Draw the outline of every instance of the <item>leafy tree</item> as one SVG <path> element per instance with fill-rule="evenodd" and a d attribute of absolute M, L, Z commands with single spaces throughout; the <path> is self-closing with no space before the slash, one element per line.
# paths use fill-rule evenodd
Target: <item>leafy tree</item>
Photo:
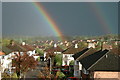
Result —
<path fill-rule="evenodd" d="M 1 80 L 5 80 L 7 78 L 18 78 L 16 73 L 11 74 L 11 75 L 4 72 L 2 75 L 2 77 L 3 79 Z"/>
<path fill-rule="evenodd" d="M 58 72 L 57 70 L 56 77 L 57 78 L 61 78 L 65 77 L 65 74 L 59 70 Z"/>
<path fill-rule="evenodd" d="M 2 45 L 5 46 L 9 44 L 10 42 L 10 40 L 8 39 L 2 39 Z"/>
<path fill-rule="evenodd" d="M 68 48 L 64 45 L 58 45 L 64 50 Z"/>
<path fill-rule="evenodd" d="M 87 47 L 88 44 L 85 42 L 80 42 L 79 45 L 81 47 Z"/>
<path fill-rule="evenodd" d="M 29 55 L 25 53 L 22 55 L 18 54 L 20 55 L 16 55 L 16 59 L 15 57 L 12 62 L 14 62 L 12 64 L 14 68 L 15 66 L 15 72 L 16 72 L 18 77 L 20 78 L 22 73 L 24 76 L 25 74 L 25 73 L 31 69 L 37 68 L 36 67 L 38 63 L 39 62 L 35 60 L 33 56 L 29 56 Z"/>
<path fill-rule="evenodd" d="M 39 58 L 38 56 L 37 61 L 40 61 L 40 57 Z"/>
<path fill-rule="evenodd" d="M 53 46 L 51 45 L 50 45 L 47 43 L 42 44 L 46 47 L 44 48 L 48 48 Z"/>
<path fill-rule="evenodd" d="M 62 64 L 62 54 L 56 54 L 55 57 L 56 66 L 61 66 Z"/>
<path fill-rule="evenodd" d="M 70 64 L 68 65 L 74 65 L 74 60 L 70 61 Z"/>
<path fill-rule="evenodd" d="M 43 56 L 44 55 L 44 51 L 38 48 L 36 48 L 36 53 L 40 54 L 40 56 Z"/>

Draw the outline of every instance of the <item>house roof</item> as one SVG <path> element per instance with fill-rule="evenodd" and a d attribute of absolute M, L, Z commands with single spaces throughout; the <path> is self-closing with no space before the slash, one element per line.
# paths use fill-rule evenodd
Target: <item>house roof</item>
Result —
<path fill-rule="evenodd" d="M 64 50 L 58 46 L 57 47 L 53 47 L 45 49 L 46 52 L 62 52 Z"/>
<path fill-rule="evenodd" d="M 120 63 L 119 60 L 120 62 L 120 57 L 118 55 L 108 52 L 107 55 L 107 57 L 105 56 L 93 66 L 89 69 L 91 70 L 98 71 L 120 71 L 120 65 L 119 67 Z"/>
<path fill-rule="evenodd" d="M 13 51 L 5 46 L 2 46 L 2 51 L 7 54 L 11 53 Z"/>
<path fill-rule="evenodd" d="M 80 56 L 86 52 L 86 51 L 90 49 L 88 48 L 82 48 L 84 49 L 80 49 L 82 50 L 80 51 L 73 55 L 73 56 L 75 60 Z"/>
<path fill-rule="evenodd" d="M 32 51 L 35 50 L 32 46 L 25 44 L 27 45 L 19 45 L 24 48 L 28 51 Z"/>
<path fill-rule="evenodd" d="M 107 44 L 103 44 L 103 49 L 107 49 L 109 50 L 113 47 L 111 45 Z"/>
<path fill-rule="evenodd" d="M 113 47 L 111 50 L 112 53 L 118 55 L 120 55 L 120 46 L 116 46 L 118 47 Z"/>
<path fill-rule="evenodd" d="M 45 48 L 45 46 L 35 45 L 31 46 L 34 48 L 46 49 Z"/>
<path fill-rule="evenodd" d="M 83 58 L 88 56 L 100 50 L 95 48 L 91 48 L 85 52 L 78 57 L 77 60 L 79 60 L 83 59 Z"/>
<path fill-rule="evenodd" d="M 99 60 L 110 50 L 106 50 L 102 51 L 100 50 L 88 56 L 83 58 L 84 59 L 79 60 L 85 69 L 88 70 Z"/>
<path fill-rule="evenodd" d="M 13 51 L 24 52 L 28 51 L 27 50 L 18 44 L 17 43 L 13 45 L 9 44 L 8 46 L 5 46 Z"/>
<path fill-rule="evenodd" d="M 5 55 L 5 53 L 1 51 L 0 52 L 0 56 L 3 55 Z"/>
<path fill-rule="evenodd" d="M 82 47 L 76 48 L 73 46 L 69 48 L 64 51 L 63 54 L 75 54 L 85 49 L 85 48 Z"/>

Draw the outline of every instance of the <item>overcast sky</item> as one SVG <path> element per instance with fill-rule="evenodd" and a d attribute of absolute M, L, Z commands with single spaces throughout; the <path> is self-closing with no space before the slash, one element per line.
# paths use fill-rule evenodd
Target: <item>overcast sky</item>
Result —
<path fill-rule="evenodd" d="M 2 36 L 2 3 L 0 1 L 0 39 Z"/>
<path fill-rule="evenodd" d="M 111 33 L 116 34 L 118 31 L 118 3 L 116 2 L 105 2 L 102 3 L 98 2 L 94 3 L 76 2 L 72 3 L 74 2 L 41 2 L 41 3 L 48 13 L 58 26 L 63 34 L 66 35 L 70 35 L 74 36 L 79 35 L 102 35 Z M 2 6 L 2 29 L 3 35 L 19 35 L 38 36 L 52 36 L 50 35 L 56 36 L 50 27 L 50 26 L 44 18 L 43 16 L 35 7 L 31 2 L 17 2 L 11 3 L 13 2 L 8 2 L 4 3 L 3 1 Z"/>

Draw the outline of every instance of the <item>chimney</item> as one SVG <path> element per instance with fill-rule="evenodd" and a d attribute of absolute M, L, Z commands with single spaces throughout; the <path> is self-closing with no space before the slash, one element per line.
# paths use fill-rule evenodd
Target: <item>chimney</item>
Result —
<path fill-rule="evenodd" d="M 57 44 L 54 44 L 54 48 L 58 47 L 57 46 Z"/>
<path fill-rule="evenodd" d="M 106 48 L 105 49 L 106 43 L 107 42 L 101 42 L 101 50 L 105 50 Z"/>
<path fill-rule="evenodd" d="M 25 44 L 25 42 L 22 42 L 23 47 Z"/>
<path fill-rule="evenodd" d="M 12 41 L 11 39 L 10 44 L 13 46 L 15 44 L 13 39 Z"/>
<path fill-rule="evenodd" d="M 75 48 L 78 48 L 78 44 L 75 44 Z"/>
<path fill-rule="evenodd" d="M 106 53 L 105 58 L 108 58 L 108 55 Z"/>

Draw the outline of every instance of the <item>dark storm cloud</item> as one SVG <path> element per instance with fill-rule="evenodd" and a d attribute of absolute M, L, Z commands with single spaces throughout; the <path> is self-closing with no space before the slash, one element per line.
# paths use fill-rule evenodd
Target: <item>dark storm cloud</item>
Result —
<path fill-rule="evenodd" d="M 2 2 L 0 2 L 0 39 L 2 36 Z"/>
<path fill-rule="evenodd" d="M 68 35 L 101 35 L 109 33 L 103 29 L 103 24 L 100 23 L 94 12 L 93 8 L 91 8 L 89 3 L 85 3 L 81 2 L 76 3 L 62 2 L 64 3 L 57 2 L 59 3 L 51 2 L 53 3 L 46 2 L 42 3 L 41 3 L 49 14 L 53 19 L 59 27 L 63 34 Z M 3 20 L 3 35 L 11 35 L 15 34 L 22 35 L 41 35 L 45 36 L 54 35 L 54 31 L 53 33 L 52 30 L 49 25 L 45 20 L 43 17 L 35 7 L 35 6 L 30 3 L 19 3 L 21 2 L 14 3 L 10 3 L 6 2 L 8 3 L 3 3 L 2 9 L 3 15 L 2 22 Z M 107 17 L 102 19 L 106 19 L 106 24 L 110 25 L 110 27 L 112 27 L 111 33 L 117 33 L 117 27 L 118 29 L 117 22 L 117 16 L 118 18 L 117 11 L 118 11 L 117 7 L 117 3 L 97 3 L 100 7 L 103 12 L 102 13 Z"/>

